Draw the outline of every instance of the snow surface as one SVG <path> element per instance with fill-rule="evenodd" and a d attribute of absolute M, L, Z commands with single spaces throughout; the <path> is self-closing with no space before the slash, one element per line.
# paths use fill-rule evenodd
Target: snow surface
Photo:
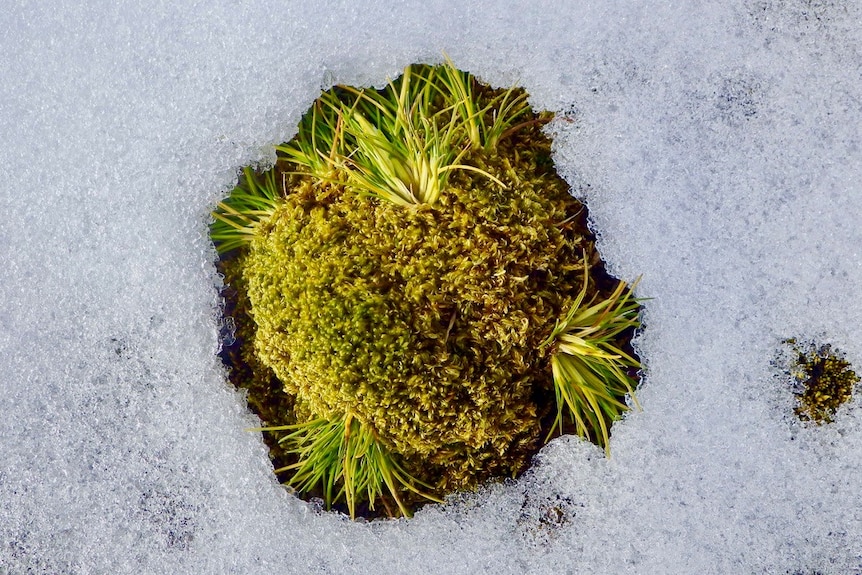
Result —
<path fill-rule="evenodd" d="M 862 367 L 862 255 L 862 151 L 862 12 L 858 3 L 836 0 L 564 1 L 482 2 L 429 1 L 127 2 L 9 2 L 0 15 L 0 163 L 4 171 L 0 200 L 0 573 L 327 573 L 862 574 L 862 408 L 858 399 L 841 411 L 834 425 L 810 429 L 793 422 L 792 399 L 773 362 L 785 337 L 817 337 L 846 351 L 851 362 Z M 379 85 L 413 61 L 440 62 L 444 51 L 463 68 L 498 86 L 524 85 L 535 107 L 560 113 L 553 127 L 559 168 L 586 202 L 611 272 L 628 279 L 644 275 L 637 294 L 649 298 L 639 350 L 647 366 L 638 411 L 613 428 L 612 458 L 571 437 L 546 446 L 527 476 L 420 511 L 414 519 L 360 523 L 317 511 L 276 484 L 260 435 L 245 430 L 257 423 L 219 365 L 218 281 L 207 231 L 209 212 L 233 184 L 238 167 L 274 158 L 273 146 L 292 137 L 299 117 L 322 88 L 338 83 Z"/>

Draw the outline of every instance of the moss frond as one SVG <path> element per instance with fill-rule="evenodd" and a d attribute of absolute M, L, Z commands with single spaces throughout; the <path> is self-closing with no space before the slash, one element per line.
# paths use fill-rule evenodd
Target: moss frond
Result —
<path fill-rule="evenodd" d="M 452 112 L 463 119 L 464 132 L 472 148 L 491 153 L 496 149 L 502 139 L 520 128 L 534 123 L 533 115 L 525 92 L 514 87 L 508 89 L 490 99 L 479 97 L 478 81 L 470 74 L 457 69 L 447 55 L 445 64 L 438 67 L 438 81 L 435 86 Z"/>
<path fill-rule="evenodd" d="M 629 374 L 630 370 L 639 368 L 640 364 L 635 358 L 621 350 L 616 340 L 621 332 L 636 328 L 640 325 L 637 319 L 640 303 L 630 296 L 638 281 L 630 287 L 620 281 L 612 294 L 606 298 L 591 301 L 584 305 L 589 267 L 584 259 L 584 286 L 564 319 L 557 322 L 553 331 L 543 345 L 554 345 L 551 361 L 557 408 L 555 426 L 562 430 L 564 416 L 568 415 L 574 423 L 579 436 L 592 437 L 609 452 L 609 423 L 618 419 L 628 408 L 624 400 L 627 394 L 636 402 L 634 395 L 636 380 Z"/>
<path fill-rule="evenodd" d="M 410 517 L 411 511 L 403 502 L 400 494 L 402 490 L 407 490 L 427 500 L 437 502 L 442 500 L 426 492 L 432 488 L 409 474 L 369 428 L 351 415 L 330 418 L 318 418 L 299 424 L 261 428 L 260 431 L 291 431 L 278 442 L 288 445 L 290 452 L 299 457 L 297 462 L 276 470 L 276 472 L 293 471 L 289 484 L 302 493 L 318 488 L 322 489 L 327 509 L 341 500 L 346 502 L 351 517 L 355 517 L 357 504 L 366 501 L 373 510 L 375 503 L 386 491 L 396 503 L 402 515 Z"/>
<path fill-rule="evenodd" d="M 286 158 L 325 182 L 341 181 L 357 192 L 401 205 L 434 204 L 447 183 L 452 170 L 469 170 L 483 175 L 502 187 L 504 183 L 487 172 L 461 162 L 473 141 L 491 142 L 485 137 L 484 122 L 473 113 L 477 105 L 472 92 L 467 90 L 460 72 L 448 62 L 441 66 L 407 66 L 403 75 L 380 91 L 339 86 L 325 92 L 301 122 L 299 133 L 294 140 L 277 148 Z M 503 98 L 504 112 L 500 119 L 509 118 L 512 105 Z M 494 106 L 493 102 L 478 111 L 481 118 Z M 443 105 L 434 99 L 438 93 L 443 95 Z M 505 122 L 494 121 L 494 125 L 506 126 Z"/>
<path fill-rule="evenodd" d="M 338 165 L 339 158 L 344 157 L 344 141 L 343 118 L 341 109 L 343 101 L 336 95 L 339 91 L 332 89 L 314 102 L 310 111 L 305 114 L 300 122 L 297 135 L 289 143 L 276 146 L 276 150 L 282 153 L 284 158 L 296 165 L 301 167 L 318 179 L 325 181 L 339 181 L 344 178 L 339 174 Z"/>
<path fill-rule="evenodd" d="M 260 222 L 270 216 L 279 204 L 281 193 L 275 170 L 269 170 L 261 175 L 256 174 L 250 167 L 246 167 L 240 182 L 226 199 L 219 203 L 212 214 L 215 220 L 212 224 L 210 234 L 219 253 L 223 254 L 237 248 L 247 246 L 257 234 Z"/>

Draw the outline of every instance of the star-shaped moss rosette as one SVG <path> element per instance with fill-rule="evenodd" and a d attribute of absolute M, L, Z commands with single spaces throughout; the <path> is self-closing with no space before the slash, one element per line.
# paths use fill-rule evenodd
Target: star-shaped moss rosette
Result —
<path fill-rule="evenodd" d="M 273 454 L 283 480 L 304 495 L 322 497 L 327 507 L 344 504 L 352 517 L 381 504 L 389 515 L 408 515 L 421 502 L 438 501 L 451 491 L 473 488 L 490 477 L 517 475 L 540 446 L 556 434 L 571 431 L 607 447 L 611 423 L 628 410 L 640 365 L 629 346 L 640 309 L 628 286 L 606 275 L 586 224 L 586 212 L 552 168 L 549 140 L 539 130 L 548 117 L 534 114 L 522 89 L 493 90 L 448 62 L 440 66 L 413 65 L 381 91 L 337 86 L 323 93 L 302 120 L 296 138 L 279 147 L 276 167 L 260 174 L 247 167 L 238 187 L 217 208 L 211 232 L 232 297 L 239 344 L 227 352 L 234 382 L 246 388 L 268 431 L 279 439 Z"/>

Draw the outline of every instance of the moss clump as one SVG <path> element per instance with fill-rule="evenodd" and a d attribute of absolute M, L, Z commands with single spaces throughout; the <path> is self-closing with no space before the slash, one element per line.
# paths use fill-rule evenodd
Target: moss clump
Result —
<path fill-rule="evenodd" d="M 337 87 L 323 95 L 303 119 L 297 139 L 280 147 L 277 166 L 261 176 L 246 168 L 244 180 L 218 210 L 212 235 L 220 249 L 228 282 L 236 289 L 240 346 L 231 359 L 242 385 L 251 391 L 268 431 L 279 433 L 282 450 L 273 455 L 289 483 L 304 493 L 322 496 L 328 505 L 345 500 L 352 516 L 360 503 L 382 502 L 390 513 L 408 514 L 415 503 L 474 486 L 491 476 L 515 476 L 553 432 L 572 431 L 606 445 L 609 424 L 624 411 L 639 363 L 626 350 L 639 312 L 625 285 L 606 276 L 586 224 L 586 212 L 552 168 L 549 140 L 538 129 L 545 119 L 532 113 L 521 90 L 492 90 L 450 65 L 414 66 L 382 92 Z"/>
<path fill-rule="evenodd" d="M 794 339 L 790 339 L 785 342 L 791 345 L 795 356 L 791 371 L 794 381 L 798 404 L 794 411 L 798 418 L 803 421 L 812 421 L 817 424 L 831 423 L 835 414 L 840 406 L 851 399 L 854 390 L 860 378 L 853 370 L 840 351 L 827 344 L 819 345 L 812 343 L 800 344 Z"/>
<path fill-rule="evenodd" d="M 257 330 L 255 342 L 258 357 L 276 373 L 288 393 L 297 396 L 312 415 L 334 418 L 349 413 L 368 425 L 386 445 L 403 455 L 442 465 L 467 467 L 449 470 L 445 483 L 462 488 L 476 482 L 470 461 L 499 457 L 509 474 L 521 468 L 526 448 L 539 437 L 539 421 L 534 389 L 551 387 L 550 372 L 541 368 L 546 354 L 537 350 L 582 285 L 582 252 L 592 248 L 587 238 L 566 228 L 566 221 L 580 209 L 555 175 L 543 173 L 525 157 L 521 160 L 519 184 L 506 191 L 460 175 L 434 205 L 421 204 L 411 208 L 369 199 L 325 183 L 304 181 L 291 190 L 252 243 L 244 271 Z M 506 179 L 504 160 L 492 157 L 484 162 L 485 168 Z"/>

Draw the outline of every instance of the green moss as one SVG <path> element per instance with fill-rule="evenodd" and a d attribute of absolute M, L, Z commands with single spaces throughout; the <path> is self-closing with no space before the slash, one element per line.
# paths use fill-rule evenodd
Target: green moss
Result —
<path fill-rule="evenodd" d="M 580 254 L 592 246 L 586 236 L 568 231 L 564 222 L 580 209 L 557 176 L 534 172 L 529 161 L 522 161 L 520 182 L 507 191 L 459 176 L 437 203 L 408 208 L 363 197 L 325 183 L 305 181 L 291 191 L 252 244 L 244 271 L 257 329 L 255 344 L 258 356 L 284 383 L 286 391 L 300 398 L 316 416 L 331 417 L 349 413 L 371 427 L 384 443 L 403 455 L 443 464 L 457 457 L 466 469 L 450 471 L 459 486 L 469 482 L 471 459 L 502 456 L 539 438 L 538 409 L 533 399 L 535 387 L 551 388 L 550 372 L 537 368 L 546 358 L 539 348 L 582 285 Z M 485 167 L 505 179 L 506 163 L 498 158 L 485 160 Z M 519 457 L 509 463 L 509 474 L 518 470 L 524 461 Z"/>
<path fill-rule="evenodd" d="M 417 502 L 476 485 L 490 477 L 516 475 L 551 434 L 574 431 L 606 445 L 609 423 L 622 415 L 638 366 L 628 343 L 636 324 L 637 307 L 622 284 L 606 276 L 586 224 L 586 211 L 551 167 L 550 142 L 539 129 L 544 120 L 530 111 L 523 90 L 492 90 L 453 68 L 415 67 L 409 90 L 421 103 L 412 107 L 404 98 L 407 75 L 370 97 L 348 87 L 330 90 L 304 119 L 297 140 L 279 147 L 279 164 L 260 178 L 249 170 L 233 195 L 220 205 L 213 238 L 232 252 L 221 262 L 228 282 L 235 291 L 239 344 L 232 356 L 234 381 L 247 389 L 265 424 L 283 440 L 273 458 L 290 483 L 307 494 L 323 496 L 328 505 L 343 497 L 353 516 L 365 490 L 369 506 L 379 501 L 391 512 L 407 513 Z M 399 162 L 375 162 L 375 145 Z M 378 124 L 349 116 L 360 109 Z M 418 181 L 430 182 L 425 192 L 415 193 Z M 428 165 L 436 167 L 429 181 L 422 174 Z M 565 370 L 565 387 L 555 378 Z M 437 74 L 443 85 L 430 85 Z"/>
<path fill-rule="evenodd" d="M 792 367 L 792 374 L 797 390 L 795 394 L 799 403 L 794 412 L 801 421 L 812 421 L 818 424 L 831 423 L 835 414 L 840 406 L 851 399 L 854 390 L 860 378 L 853 370 L 840 351 L 827 344 L 819 345 L 812 343 L 805 345 L 798 344 L 794 338 L 785 342 L 791 345 L 796 357 Z"/>

